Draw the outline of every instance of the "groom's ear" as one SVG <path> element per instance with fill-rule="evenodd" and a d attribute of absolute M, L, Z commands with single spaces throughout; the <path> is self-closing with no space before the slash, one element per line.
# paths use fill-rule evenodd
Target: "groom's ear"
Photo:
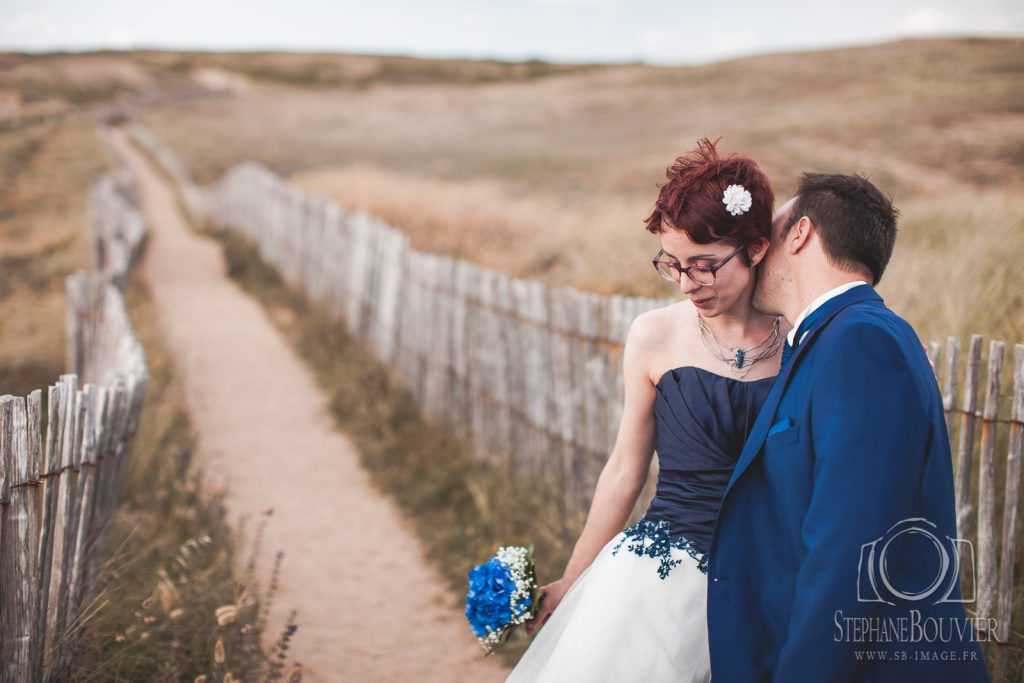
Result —
<path fill-rule="evenodd" d="M 795 222 L 789 230 L 784 239 L 784 244 L 789 254 L 794 255 L 803 250 L 805 246 L 809 243 L 809 239 L 814 226 L 809 217 L 805 215 Z"/>

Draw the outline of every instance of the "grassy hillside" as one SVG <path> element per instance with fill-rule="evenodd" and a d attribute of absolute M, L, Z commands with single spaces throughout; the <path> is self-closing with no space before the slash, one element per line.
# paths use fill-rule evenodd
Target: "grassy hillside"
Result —
<path fill-rule="evenodd" d="M 722 136 L 722 149 L 754 156 L 771 176 L 780 200 L 792 192 L 802 169 L 866 173 L 893 196 L 904 215 L 896 255 L 880 291 L 928 337 L 974 332 L 1024 339 L 1024 294 L 1004 274 L 1024 257 L 1022 194 L 1024 166 L 1024 39 L 911 40 L 849 49 L 758 56 L 687 68 L 628 65 L 565 65 L 316 53 L 226 53 L 153 51 L 0 55 L 0 124 L 15 129 L 5 161 L 9 167 L 32 148 L 34 133 L 18 134 L 19 122 L 116 101 L 143 105 L 145 120 L 181 154 L 198 180 L 213 181 L 239 160 L 256 159 L 351 208 L 363 208 L 407 230 L 415 246 L 468 258 L 519 275 L 594 291 L 662 296 L 668 289 L 649 272 L 648 258 L 657 241 L 641 229 L 666 165 L 702 135 Z"/>
<path fill-rule="evenodd" d="M 625 65 L 594 67 L 541 79 L 479 83 L 400 83 L 385 79 L 373 87 L 300 89 L 258 84 L 236 95 L 150 110 L 144 117 L 184 158 L 196 177 L 210 182 L 238 160 L 257 159 L 349 207 L 365 208 L 407 230 L 416 246 L 458 255 L 516 274 L 601 292 L 662 295 L 667 291 L 649 270 L 648 257 L 657 245 L 641 228 L 667 164 L 701 135 L 722 136 L 722 149 L 751 155 L 763 164 L 781 199 L 791 193 L 802 169 L 866 173 L 893 196 L 903 212 L 902 235 L 881 292 L 927 336 L 976 332 L 1024 339 L 1022 290 L 1000 274 L 1024 257 L 1021 193 L 1024 168 L 1024 40 L 911 40 L 853 49 L 760 56 L 688 68 Z"/>
<path fill-rule="evenodd" d="M 471 84 L 504 81 L 522 81 L 586 70 L 589 66 L 553 64 L 540 60 L 505 62 L 490 60 L 427 60 L 401 56 L 328 53 L 166 51 L 163 50 L 32 53 L 0 52 L 0 125 L 14 125 L 25 119 L 65 113 L 76 108 L 113 101 L 170 100 L 201 93 L 247 90 L 254 86 L 321 90 L 330 89 L 361 89 L 384 83 L 403 84 L 445 83 L 450 84 Z"/>

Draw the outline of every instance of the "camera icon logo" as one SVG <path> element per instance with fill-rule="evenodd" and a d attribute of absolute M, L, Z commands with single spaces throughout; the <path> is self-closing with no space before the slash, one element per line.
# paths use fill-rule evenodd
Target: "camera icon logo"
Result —
<path fill-rule="evenodd" d="M 924 518 L 908 518 L 896 523 L 881 536 L 861 546 L 858 568 L 857 602 L 878 602 L 896 606 L 896 600 L 907 602 L 921 602 L 931 599 L 930 604 L 974 602 L 974 550 L 970 540 L 938 535 L 935 524 Z M 931 555 L 935 568 L 935 574 L 929 582 L 923 585 L 910 585 L 906 578 L 900 576 L 899 558 L 913 557 L 919 558 Z M 951 596 L 959 580 L 961 568 L 969 562 L 971 569 L 971 581 L 959 599 Z"/>

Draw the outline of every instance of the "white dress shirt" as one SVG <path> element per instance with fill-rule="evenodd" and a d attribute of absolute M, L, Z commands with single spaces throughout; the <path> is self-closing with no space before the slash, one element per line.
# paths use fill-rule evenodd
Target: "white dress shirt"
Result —
<path fill-rule="evenodd" d="M 793 346 L 796 333 L 804 319 L 816 309 L 832 298 L 837 296 L 858 285 L 867 285 L 866 281 L 860 280 L 845 283 L 826 292 L 815 299 L 799 314 L 787 336 L 790 346 Z M 809 330 L 805 330 L 800 339 L 801 343 Z"/>

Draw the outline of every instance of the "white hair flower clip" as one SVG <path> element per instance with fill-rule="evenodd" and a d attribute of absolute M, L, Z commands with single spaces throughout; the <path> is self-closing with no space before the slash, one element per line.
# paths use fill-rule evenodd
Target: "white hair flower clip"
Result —
<path fill-rule="evenodd" d="M 727 186 L 723 194 L 723 201 L 728 212 L 734 216 L 740 215 L 747 212 L 752 207 L 752 197 L 749 191 L 745 189 L 742 185 L 735 184 Z"/>

